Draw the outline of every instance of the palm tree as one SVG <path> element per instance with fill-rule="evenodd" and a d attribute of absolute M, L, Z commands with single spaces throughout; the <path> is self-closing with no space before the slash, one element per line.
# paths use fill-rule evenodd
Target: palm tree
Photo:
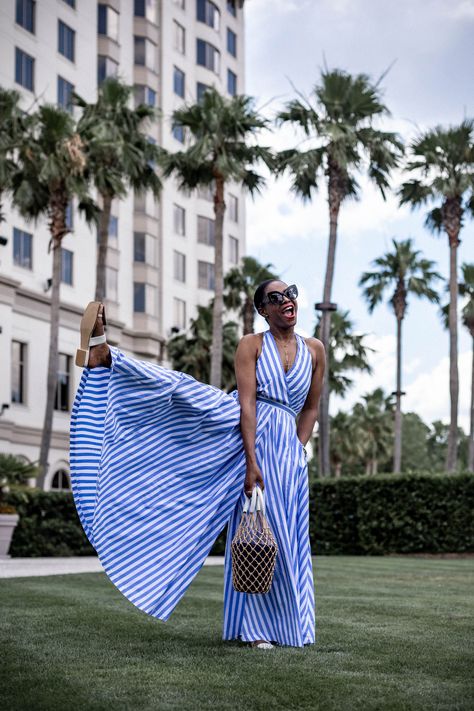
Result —
<path fill-rule="evenodd" d="M 392 405 L 390 396 L 386 397 L 382 388 L 376 388 L 373 392 L 363 396 L 363 403 L 356 403 L 353 409 L 354 425 L 360 434 L 360 443 L 363 447 L 364 451 L 363 457 L 365 461 L 365 474 L 370 475 L 377 474 L 380 460 L 385 459 L 390 451 L 393 440 Z"/>
<path fill-rule="evenodd" d="M 238 310 L 243 323 L 243 334 L 246 335 L 254 332 L 254 324 L 255 310 L 253 302 L 253 295 L 258 285 L 264 281 L 270 279 L 278 280 L 279 276 L 273 272 L 273 266 L 269 264 L 262 265 L 256 258 L 249 256 L 243 257 L 241 265 L 228 271 L 224 278 L 224 287 L 227 291 L 224 295 L 224 304 L 227 309 Z"/>
<path fill-rule="evenodd" d="M 469 332 L 472 338 L 472 346 L 473 352 L 471 374 L 471 392 L 470 415 L 470 429 L 468 441 L 468 450 L 467 469 L 474 472 L 474 264 L 463 263 L 461 266 L 462 280 L 458 285 L 458 295 L 467 299 L 461 311 L 461 318 L 462 322 Z M 442 308 L 443 323 L 445 327 L 449 329 L 449 303 Z"/>
<path fill-rule="evenodd" d="M 399 192 L 400 204 L 408 204 L 414 208 L 427 205 L 431 208 L 427 215 L 425 224 L 433 231 L 439 233 L 443 230 L 448 237 L 450 254 L 449 271 L 449 284 L 450 296 L 449 305 L 450 359 L 450 426 L 446 462 L 446 471 L 451 472 L 456 469 L 457 455 L 457 425 L 459 388 L 458 367 L 457 322 L 457 249 L 460 242 L 459 236 L 466 214 L 474 215 L 474 143 L 473 139 L 474 125 L 473 120 L 464 120 L 459 126 L 447 128 L 437 127 L 424 133 L 412 142 L 407 170 L 417 176 L 402 185 Z"/>
<path fill-rule="evenodd" d="M 397 164 L 402 152 L 402 144 L 395 133 L 381 131 L 373 126 L 375 119 L 388 115 L 388 110 L 383 102 L 379 83 L 373 84 L 367 75 L 361 74 L 353 76 L 341 69 L 323 71 L 320 83 L 314 87 L 311 99 L 292 100 L 278 116 L 279 123 L 289 122 L 302 129 L 308 139 L 313 139 L 315 146 L 303 151 L 292 149 L 281 152 L 278 157 L 278 172 L 288 170 L 292 178 L 292 190 L 304 200 L 310 200 L 317 191 L 322 179 L 326 182 L 328 193 L 329 217 L 329 239 L 323 295 L 323 303 L 317 306 L 322 312 L 321 339 L 327 351 L 329 346 L 331 312 L 336 306 L 330 302 L 334 274 L 339 212 L 344 201 L 358 196 L 359 188 L 356 177 L 367 164 L 366 172 L 369 178 L 379 189 L 384 199 L 388 187 L 390 172 Z M 329 426 L 329 377 L 325 377 L 320 404 L 320 470 L 326 475 L 330 475 Z"/>
<path fill-rule="evenodd" d="M 201 382 L 209 383 L 210 377 L 210 345 L 212 341 L 212 319 L 213 313 L 212 304 L 207 307 L 198 306 L 197 318 L 191 320 L 190 329 L 190 335 L 182 334 L 175 336 L 168 341 L 168 352 L 173 368 L 182 372 L 188 373 Z M 234 369 L 234 356 L 238 341 L 237 324 L 233 322 L 225 322 L 223 326 L 223 379 L 226 384 L 226 391 L 234 389 L 236 384 Z"/>
<path fill-rule="evenodd" d="M 63 238 L 69 231 L 66 221 L 67 206 L 74 197 L 77 201 L 79 209 L 89 222 L 97 217 L 97 209 L 88 192 L 89 184 L 85 176 L 86 162 L 83 142 L 69 113 L 54 106 L 42 105 L 31 119 L 28 132 L 24 136 L 18 151 L 17 168 L 13 176 L 13 203 L 27 220 L 36 220 L 41 217 L 47 218 L 51 236 L 49 247 L 53 256 L 51 299 L 50 332 L 46 403 L 40 449 L 38 484 L 43 487 L 47 470 L 52 428 L 54 404 L 57 385 L 61 266 L 61 247 Z"/>
<path fill-rule="evenodd" d="M 180 189 L 189 190 L 202 186 L 212 186 L 214 195 L 215 231 L 215 254 L 214 259 L 215 293 L 213 312 L 210 382 L 213 386 L 222 387 L 222 331 L 223 297 L 223 226 L 226 207 L 224 196 L 227 184 L 232 181 L 249 190 L 251 194 L 259 191 L 265 182 L 263 177 L 254 171 L 255 166 L 260 160 L 269 166 L 273 165 L 270 150 L 255 144 L 255 135 L 269 124 L 253 107 L 253 101 L 250 97 L 241 95 L 226 99 L 214 88 L 209 88 L 199 102 L 176 110 L 173 114 L 173 123 L 182 127 L 191 134 L 191 142 L 187 150 L 164 155 L 162 162 L 165 177 L 176 175 Z"/>
<path fill-rule="evenodd" d="M 353 334 L 354 325 L 349 316 L 349 311 L 341 312 L 336 310 L 332 315 L 330 326 L 329 353 L 328 359 L 329 363 L 329 391 L 343 398 L 353 384 L 353 380 L 348 376 L 348 372 L 353 371 L 372 373 L 372 369 L 368 360 L 369 351 L 374 353 L 373 349 L 363 343 L 366 334 Z M 320 339 L 321 325 L 321 316 L 314 329 L 314 336 Z"/>
<path fill-rule="evenodd" d="M 392 239 L 393 249 L 373 261 L 374 271 L 363 273 L 359 281 L 359 286 L 364 286 L 363 295 L 368 304 L 369 313 L 372 313 L 376 305 L 382 302 L 385 290 L 390 289 L 392 294 L 390 300 L 397 322 L 397 344 L 395 430 L 393 473 L 399 473 L 401 466 L 402 438 L 401 399 L 402 393 L 402 365 L 401 360 L 402 338 L 402 322 L 407 312 L 407 301 L 409 294 L 427 298 L 430 302 L 437 303 L 440 297 L 433 287 L 433 282 L 437 279 L 442 279 L 441 275 L 433 270 L 434 262 L 420 257 L 420 251 L 414 249 L 412 239 L 408 239 L 399 241 Z"/>
<path fill-rule="evenodd" d="M 155 109 L 142 103 L 135 108 L 129 107 L 134 89 L 115 77 L 107 77 L 99 88 L 97 101 L 89 105 L 80 97 L 74 94 L 74 102 L 84 110 L 78 123 L 78 131 L 84 142 L 88 167 L 96 189 L 101 199 L 101 209 L 98 228 L 99 236 L 98 254 L 96 268 L 96 285 L 95 300 L 103 301 L 106 296 L 106 266 L 111 208 L 114 199 L 124 198 L 131 188 L 138 193 L 150 190 L 157 198 L 161 189 L 161 182 L 156 172 L 155 166 L 162 151 L 148 138 L 146 131 L 149 125 L 156 117 Z"/>
<path fill-rule="evenodd" d="M 27 119 L 23 117 L 19 104 L 20 96 L 18 92 L 14 90 L 8 90 L 0 87 L 0 224 L 5 221 L 5 217 L 3 213 L 3 199 L 11 192 L 12 186 L 12 179 L 15 169 L 15 151 L 17 150 L 22 133 L 26 126 Z"/>
<path fill-rule="evenodd" d="M 331 418 L 331 464 L 334 475 L 337 479 L 344 473 L 354 473 L 355 466 L 359 460 L 363 458 L 365 453 L 364 440 L 364 433 L 357 430 L 357 422 L 350 412 L 339 411 L 336 415 Z"/>

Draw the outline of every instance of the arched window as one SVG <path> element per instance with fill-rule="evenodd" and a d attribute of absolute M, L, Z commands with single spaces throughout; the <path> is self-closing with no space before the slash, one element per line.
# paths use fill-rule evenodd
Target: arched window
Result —
<path fill-rule="evenodd" d="M 51 490 L 70 490 L 70 482 L 68 472 L 65 470 L 61 469 L 56 471 L 53 477 L 51 485 Z"/>

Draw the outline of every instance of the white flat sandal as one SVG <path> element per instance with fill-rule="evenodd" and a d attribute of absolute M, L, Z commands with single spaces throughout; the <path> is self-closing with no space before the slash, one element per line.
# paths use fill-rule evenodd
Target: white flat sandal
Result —
<path fill-rule="evenodd" d="M 255 645 L 252 645 L 252 647 L 260 649 L 273 649 L 274 647 L 274 645 L 269 642 L 261 642 Z"/>
<path fill-rule="evenodd" d="M 103 304 L 100 302 L 90 302 L 84 312 L 81 322 L 80 328 L 81 346 L 77 349 L 75 362 L 78 367 L 87 367 L 89 361 L 90 347 L 106 343 L 106 338 L 105 333 L 99 336 L 93 337 L 92 334 L 96 325 L 99 309 Z M 105 307 L 103 307 L 102 319 L 104 328 L 107 322 L 105 315 Z"/>

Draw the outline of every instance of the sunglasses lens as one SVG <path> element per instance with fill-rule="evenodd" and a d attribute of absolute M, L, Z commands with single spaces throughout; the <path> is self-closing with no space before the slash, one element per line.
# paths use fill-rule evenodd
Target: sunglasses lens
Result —
<path fill-rule="evenodd" d="M 270 302 L 271 303 L 275 305 L 281 304 L 283 301 L 283 295 L 279 292 L 271 292 L 267 295 Z"/>
<path fill-rule="evenodd" d="M 297 298 L 298 296 L 298 290 L 296 285 L 292 285 L 286 289 L 284 293 L 289 299 L 293 300 Z"/>

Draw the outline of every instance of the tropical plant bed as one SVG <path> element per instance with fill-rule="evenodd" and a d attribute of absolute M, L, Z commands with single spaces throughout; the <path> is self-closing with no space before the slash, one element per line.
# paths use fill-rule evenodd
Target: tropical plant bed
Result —
<path fill-rule="evenodd" d="M 237 642 L 221 642 L 223 567 L 204 568 L 166 625 L 139 611 L 121 595 L 103 573 L 0 580 L 0 633 L 2 641 L 2 706 L 10 711 L 33 709 L 37 711 L 118 711 L 165 710 L 259 711 L 286 710 L 362 711 L 472 710 L 474 651 L 472 643 L 474 568 L 471 560 L 422 560 L 413 558 L 336 556 L 315 558 L 317 644 L 303 649 L 279 648 L 269 651 L 251 649 Z"/>

